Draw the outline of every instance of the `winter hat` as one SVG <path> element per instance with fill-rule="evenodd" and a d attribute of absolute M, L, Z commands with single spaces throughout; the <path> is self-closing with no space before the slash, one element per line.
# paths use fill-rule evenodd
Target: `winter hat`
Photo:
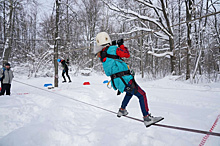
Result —
<path fill-rule="evenodd" d="M 6 63 L 5 66 L 10 66 L 10 63 Z"/>
<path fill-rule="evenodd" d="M 97 34 L 96 39 L 97 47 L 95 47 L 94 52 L 95 53 L 97 53 L 101 51 L 102 49 L 101 45 L 102 47 L 103 45 L 103 47 L 107 45 L 111 44 L 111 40 L 109 35 L 107 35 L 109 34 L 105 32 L 101 32 Z"/>
<path fill-rule="evenodd" d="M 57 62 L 61 62 L 61 59 L 57 59 Z"/>

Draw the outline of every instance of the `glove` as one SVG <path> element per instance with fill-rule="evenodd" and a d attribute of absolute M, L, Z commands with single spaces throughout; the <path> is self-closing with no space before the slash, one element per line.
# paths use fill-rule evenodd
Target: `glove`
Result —
<path fill-rule="evenodd" d="M 116 45 L 116 40 L 114 40 L 113 42 L 112 40 L 112 45 Z"/>
<path fill-rule="evenodd" d="M 67 59 L 66 64 L 69 65 L 69 59 Z"/>
<path fill-rule="evenodd" d="M 121 39 L 117 41 L 118 46 L 121 47 L 119 46 L 123 45 L 124 41 L 125 40 Z"/>

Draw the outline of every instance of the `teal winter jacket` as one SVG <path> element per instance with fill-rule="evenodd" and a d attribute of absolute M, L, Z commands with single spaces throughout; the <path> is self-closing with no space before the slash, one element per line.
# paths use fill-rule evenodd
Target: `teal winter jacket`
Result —
<path fill-rule="evenodd" d="M 120 72 L 129 70 L 129 69 L 126 63 L 120 59 L 114 59 L 106 57 L 106 58 L 103 63 L 103 68 L 105 72 L 106 75 L 109 76 L 114 75 L 112 74 L 118 73 Z M 126 47 L 123 46 L 125 45 L 121 45 L 119 48 L 116 46 L 110 46 L 107 51 L 107 54 L 113 55 L 117 55 L 122 58 L 123 57 L 127 58 L 131 56 L 130 55 Z M 118 89 L 121 93 L 123 93 L 126 86 L 120 78 L 115 78 L 114 80 L 115 86 L 117 89 L 114 88 L 112 81 L 111 82 L 112 87 L 116 90 Z M 132 75 L 129 75 L 121 77 L 125 80 L 125 81 L 127 85 L 129 81 L 133 79 L 133 77 Z"/>

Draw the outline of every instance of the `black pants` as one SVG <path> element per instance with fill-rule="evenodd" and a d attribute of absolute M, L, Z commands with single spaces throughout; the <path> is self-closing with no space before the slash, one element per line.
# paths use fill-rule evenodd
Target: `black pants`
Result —
<path fill-rule="evenodd" d="M 70 76 L 68 74 L 68 70 L 63 70 L 62 75 L 62 76 L 65 82 L 66 80 L 66 79 L 64 75 L 65 75 L 65 72 L 67 77 L 68 77 L 69 81 L 71 81 Z"/>
<path fill-rule="evenodd" d="M 6 95 L 10 95 L 11 84 L 2 84 L 2 87 L 0 95 L 4 95 L 6 91 Z"/>

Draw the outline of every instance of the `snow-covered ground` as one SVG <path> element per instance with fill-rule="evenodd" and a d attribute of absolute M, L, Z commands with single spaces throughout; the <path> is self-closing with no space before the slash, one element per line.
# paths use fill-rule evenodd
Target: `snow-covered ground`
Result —
<path fill-rule="evenodd" d="M 86 77 L 82 76 L 72 77 L 73 83 L 59 84 L 59 88 L 48 90 L 65 96 L 57 95 L 15 82 L 13 82 L 12 91 L 12 96 L 0 96 L 0 146 L 104 146 L 139 146 L 143 145 L 156 146 L 198 146 L 205 135 L 200 134 L 174 130 L 153 126 L 145 128 L 144 124 L 124 117 L 118 118 L 114 114 L 68 99 L 67 96 L 117 112 L 124 95 L 116 96 L 116 92 L 107 88 L 103 81 L 110 78 L 103 75 L 94 75 Z M 137 76 L 137 82 L 147 93 L 150 110 L 153 116 L 162 116 L 165 118 L 161 123 L 165 124 L 185 127 L 199 129 L 207 131 L 210 129 L 220 112 L 220 83 L 204 84 L 191 84 L 174 80 L 170 77 L 154 81 L 143 80 Z M 16 80 L 42 88 L 45 83 L 53 83 L 53 78 L 36 78 L 28 79 L 24 77 L 17 77 Z M 138 99 L 134 96 L 127 107 L 129 115 L 141 119 L 142 115 L 139 106 Z M 215 136 L 210 136 L 205 145 L 210 146 L 220 146 L 220 138 Z M 213 131 L 220 133 L 220 120 Z M 92 84 L 89 86 L 83 86 L 84 81 L 88 81 Z"/>

